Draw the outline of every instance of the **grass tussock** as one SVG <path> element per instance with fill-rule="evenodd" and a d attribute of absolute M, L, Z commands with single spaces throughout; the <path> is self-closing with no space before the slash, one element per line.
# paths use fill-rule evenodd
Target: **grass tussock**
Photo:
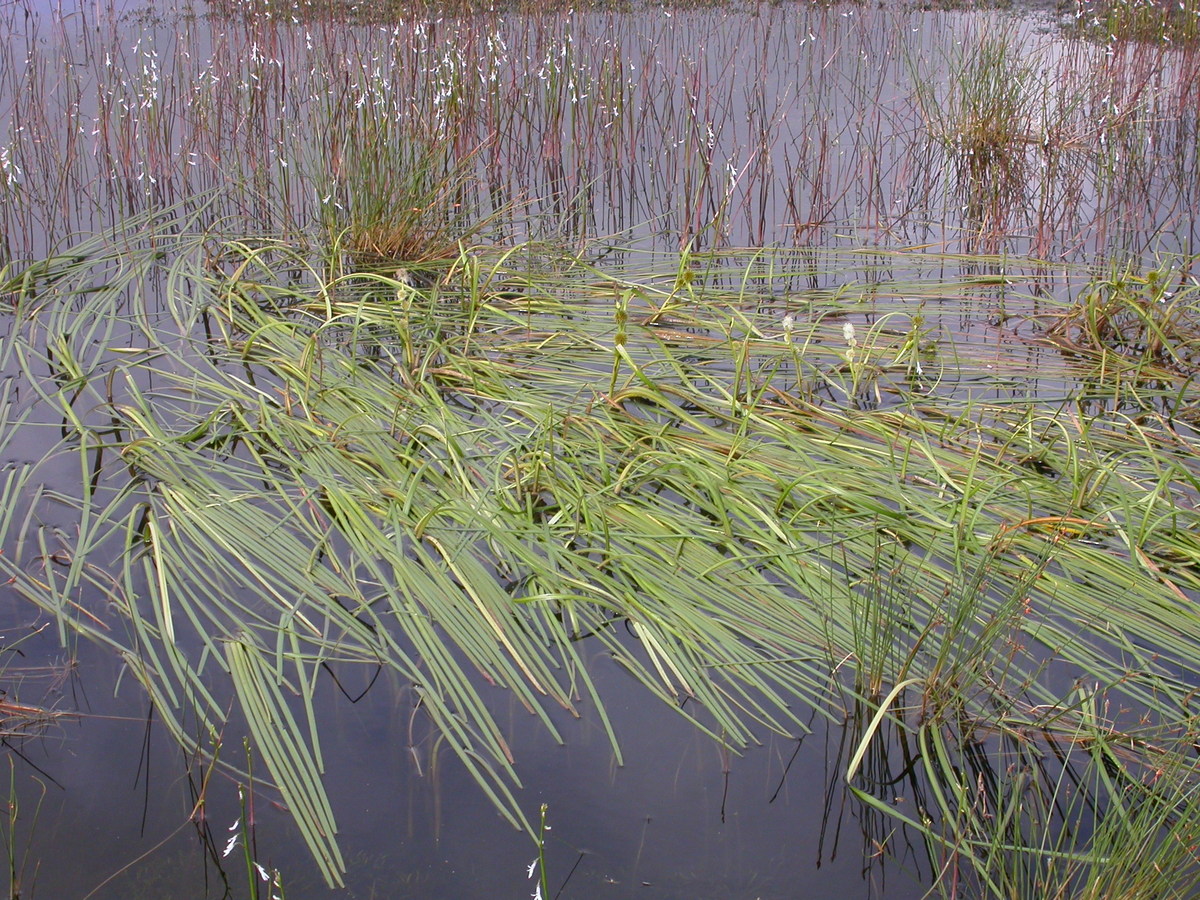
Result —
<path fill-rule="evenodd" d="M 944 96 L 936 96 L 927 82 L 923 82 L 922 102 L 931 135 L 947 149 L 955 173 L 956 195 L 980 234 L 998 237 L 1011 231 L 1013 211 L 1027 204 L 1026 194 L 1034 164 L 1031 151 L 1047 141 L 1039 115 L 1039 71 L 1026 49 L 1007 33 L 987 30 L 976 38 L 967 40 L 947 61 L 950 82 Z"/>
<path fill-rule="evenodd" d="M 435 140 L 417 143 L 391 123 L 376 121 L 369 106 L 364 114 L 351 116 L 349 133 L 323 141 L 320 152 L 329 163 L 330 177 L 323 227 L 329 243 L 366 262 L 421 264 L 456 259 L 462 244 L 478 239 L 500 212 L 479 219 L 475 207 L 476 188 L 473 167 L 481 148 L 475 148 L 456 160 L 452 149 Z"/>

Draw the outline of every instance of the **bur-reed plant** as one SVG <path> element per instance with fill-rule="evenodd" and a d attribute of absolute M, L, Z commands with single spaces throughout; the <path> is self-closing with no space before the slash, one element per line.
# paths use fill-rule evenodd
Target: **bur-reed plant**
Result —
<path fill-rule="evenodd" d="M 838 290 L 812 291 L 807 279 L 814 253 L 631 255 L 618 266 L 542 246 L 464 249 L 438 284 L 420 288 L 381 271 L 329 266 L 279 239 L 219 240 L 178 210 L 11 274 L 15 349 L 53 444 L 45 463 L 72 458 L 81 472 L 77 494 L 57 489 L 52 500 L 75 511 L 71 530 L 31 527 L 0 567 L 67 639 L 84 636 L 118 653 L 175 740 L 199 755 L 236 703 L 256 748 L 331 885 L 344 864 L 324 780 L 316 692 L 327 666 L 385 670 L 420 697 L 421 722 L 509 820 L 535 834 L 522 808 L 517 759 L 490 699 L 502 688 L 557 740 L 570 735 L 551 713 L 591 704 L 619 762 L 622 751 L 589 672 L 588 657 L 601 652 L 627 669 L 646 692 L 734 751 L 770 732 L 798 736 L 814 712 L 836 722 L 862 707 L 920 735 L 1075 734 L 1083 714 L 1069 685 L 1098 682 L 1111 699 L 1170 727 L 1200 675 L 1189 595 L 1195 591 L 1195 466 L 1186 439 L 1156 419 L 1090 419 L 1011 389 L 1029 371 L 1025 358 L 974 345 L 957 327 L 962 304 L 1014 288 L 998 278 L 945 274 L 945 258 L 928 259 L 934 277 L 887 282 L 888 257 L 822 255 L 821 265 L 841 265 Z M 870 329 L 879 403 L 861 407 L 810 385 L 847 362 L 840 322 L 851 309 Z M 923 339 L 936 345 L 941 373 L 916 392 L 909 382 L 913 297 L 921 298 Z M 1042 355 L 1043 372 L 1078 378 L 1073 361 Z M 782 309 L 805 307 L 782 338 Z M 525 284 L 518 296 L 488 286 Z"/>
<path fill-rule="evenodd" d="M 1178 268 L 1169 261 L 1139 273 L 1126 268 L 1095 280 L 1086 286 L 1069 309 L 1049 321 L 1046 334 L 1066 348 L 1097 359 L 1099 364 L 1133 368 L 1150 374 L 1164 368 L 1187 373 L 1195 371 L 1198 359 L 1200 334 L 1200 284 L 1190 270 L 1189 260 L 1176 260 Z"/>
<path fill-rule="evenodd" d="M 41 628 L 26 630 L 9 623 L 1 650 L 0 673 L 7 684 L 0 693 L 0 745 L 19 757 L 21 753 L 16 749 L 23 740 L 42 738 L 55 722 L 72 716 L 69 712 L 56 708 L 54 701 L 29 702 L 22 685 L 48 679 L 53 690 L 69 677 L 69 665 L 62 673 L 54 667 L 45 668 L 17 665 L 14 661 L 24 654 L 23 645 L 36 638 Z M 27 532 L 34 527 L 37 507 L 45 493 L 45 488 L 36 482 L 34 465 L 29 461 L 9 461 L 0 472 L 0 547 L 19 547 Z M 14 383 L 10 381 L 0 388 L 0 453 L 11 460 L 22 426 L 28 423 L 33 413 L 31 406 Z M 16 836 L 13 828 L 18 814 L 14 770 L 10 778 L 10 838 Z M 10 841 L 10 875 L 15 881 L 16 873 L 13 867 L 13 846 Z M 4 361 L 5 352 L 0 352 L 0 361 Z"/>
<path fill-rule="evenodd" d="M 1195 391 L 1190 379 L 1193 287 L 1185 280 L 1116 276 L 1077 290 L 1081 303 L 1058 320 L 1020 318 L 1060 307 L 1032 289 L 1010 288 L 1011 254 L 970 261 L 1005 274 L 972 280 L 950 254 L 837 254 L 810 241 L 860 245 L 865 233 L 905 248 L 986 231 L 1005 250 L 1020 246 L 1024 207 L 1038 208 L 1036 246 L 1047 259 L 1170 239 L 1195 203 L 1194 67 L 1163 51 L 992 36 L 942 54 L 959 80 L 901 72 L 896 61 L 955 41 L 945 16 L 912 20 L 888 10 L 778 6 L 742 18 L 717 9 L 642 16 L 454 17 L 356 29 L 323 8 L 137 26 L 38 30 L 12 11 L 0 12 L 19 52 L 0 54 L 0 182 L 7 334 L 0 357 L 20 378 L 7 381 L 0 443 L 36 427 L 49 456 L 4 470 L 1 568 L 69 642 L 83 634 L 120 655 L 180 744 L 199 756 L 237 708 L 330 883 L 343 862 L 324 785 L 315 692 L 328 664 L 384 670 L 419 695 L 420 721 L 509 818 L 527 828 L 513 752 L 490 699 L 503 687 L 555 736 L 553 707 L 578 712 L 595 697 L 586 660 L 595 649 L 622 663 L 648 692 L 733 749 L 805 727 L 811 706 L 837 723 L 854 713 L 919 745 L 930 818 L 910 817 L 948 869 L 998 887 L 1102 868 L 1113 855 L 1047 832 L 1054 769 L 983 792 L 960 777 L 993 733 L 1022 746 L 993 771 L 1075 741 L 1126 743 L 1128 725 L 1095 726 L 1073 683 L 1093 684 L 1158 728 L 1183 734 L 1196 674 Z M 553 237 L 560 246 L 482 248 L 472 239 L 493 212 L 518 207 L 531 216 L 508 230 Z M 81 473 L 76 491 L 39 485 L 65 459 Z M 780 237 L 802 250 L 702 253 Z M 1144 847 L 1155 826 L 1151 802 L 1123 847 Z M 1062 768 L 1095 774 L 1081 809 L 1107 789 L 1079 753 Z M 995 826 L 996 804 L 1043 831 Z M 1036 349 L 1031 321 L 1048 322 L 1057 350 Z M 1027 264 L 1043 285 L 1079 273 Z M 1160 745 L 1130 741 L 1130 755 L 1150 760 Z M 664 257 L 626 251 L 637 243 L 681 252 Z"/>

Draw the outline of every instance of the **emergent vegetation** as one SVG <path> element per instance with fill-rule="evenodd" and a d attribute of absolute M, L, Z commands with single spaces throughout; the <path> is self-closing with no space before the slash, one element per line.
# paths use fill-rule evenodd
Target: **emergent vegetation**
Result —
<path fill-rule="evenodd" d="M 1145 46 L 1057 38 L 1034 57 L 998 28 L 934 58 L 958 74 L 947 87 L 893 31 L 845 25 L 863 10 L 760 10 L 761 15 L 811 35 L 814 52 L 791 57 L 799 99 L 753 90 L 712 52 L 693 59 L 667 27 L 633 39 L 624 13 L 563 14 L 562 23 L 609 36 L 604 54 L 550 36 L 546 18 L 466 18 L 387 29 L 301 11 L 282 24 L 261 14 L 212 20 L 180 38 L 208 67 L 162 66 L 149 36 L 126 62 L 93 48 L 65 68 L 50 103 L 36 71 L 0 70 L 16 141 L 0 152 L 6 240 L 3 444 L 11 461 L 0 484 L 0 570 L 68 643 L 81 635 L 112 649 L 180 745 L 249 786 L 251 776 L 221 744 L 242 727 L 331 887 L 341 884 L 346 865 L 325 781 L 317 687 L 331 679 L 350 696 L 381 681 L 414 692 L 422 725 L 514 825 L 543 845 L 546 818 L 533 822 L 493 698 L 500 687 L 557 739 L 555 708 L 598 717 L 620 762 L 622 750 L 587 662 L 599 651 L 620 662 L 653 699 L 736 752 L 771 734 L 802 735 L 815 711 L 847 734 L 840 776 L 877 828 L 880 853 L 899 832 L 927 848 L 931 889 L 947 897 L 1189 897 L 1200 879 L 1196 693 L 1200 683 L 1200 448 L 1197 441 L 1200 286 L 1181 222 L 1195 230 L 1196 66 Z M 886 73 L 849 63 L 849 89 L 825 73 L 830 46 L 853 39 L 880 51 Z M 768 29 L 744 15 L 737 46 L 783 54 Z M 906 70 L 912 92 L 892 104 L 881 85 Z M 47 452 L 21 460 L 13 442 L 35 434 Z M 306 134 L 280 111 L 310 109 Z M 68 458 L 78 479 L 46 483 Z M 653 53 L 679 67 L 658 81 Z M 728 77 L 746 109 L 719 93 Z M 823 132 L 801 113 L 825 110 Z"/>

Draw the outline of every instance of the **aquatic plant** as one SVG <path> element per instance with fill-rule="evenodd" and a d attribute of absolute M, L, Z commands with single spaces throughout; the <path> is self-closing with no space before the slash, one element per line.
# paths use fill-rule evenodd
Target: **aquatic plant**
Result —
<path fill-rule="evenodd" d="M 1192 507 L 1183 500 L 1197 483 L 1180 436 L 1155 419 L 1047 411 L 1039 401 L 988 403 L 953 387 L 1009 374 L 982 367 L 925 306 L 923 379 L 912 383 L 913 330 L 890 304 L 1008 287 L 990 278 L 811 293 L 783 250 L 741 258 L 696 253 L 609 270 L 535 246 L 466 253 L 428 289 L 374 271 L 333 271 L 277 240 L 214 241 L 185 210 L 92 240 L 10 278 L 19 352 L 30 381 L 61 416 L 51 456 L 77 456 L 82 482 L 72 532 L 34 527 L 1 562 L 18 592 L 50 615 L 62 634 L 92 638 L 118 652 L 177 741 L 204 754 L 210 728 L 226 728 L 230 695 L 329 883 L 338 884 L 342 865 L 331 806 L 322 786 L 321 728 L 311 698 L 324 677 L 345 685 L 386 669 L 412 690 L 429 727 L 512 823 L 525 827 L 513 755 L 487 697 L 503 687 L 556 738 L 550 704 L 576 713 L 581 694 L 607 722 L 584 655 L 604 650 L 655 696 L 729 748 L 745 747 L 765 732 L 801 734 L 808 708 L 836 720 L 861 704 L 929 739 L 949 722 L 964 742 L 985 734 L 1075 736 L 1087 721 L 1070 683 L 1098 682 L 1101 695 L 1169 729 L 1200 671 L 1194 654 Z M 860 362 L 870 341 L 873 404 L 826 387 Z M 1139 401 L 1194 405 L 1188 386 L 1144 387 Z M 779 291 L 808 310 L 779 339 Z M 845 316 L 870 311 L 879 324 L 860 332 Z M 1066 357 L 1058 377 L 1096 377 Z M 499 283 L 528 285 L 521 294 L 488 289 Z"/>
<path fill-rule="evenodd" d="M 1066 349 L 1097 357 L 1098 365 L 1132 369 L 1149 376 L 1162 367 L 1189 374 L 1197 369 L 1198 314 L 1197 305 L 1200 301 L 1200 283 L 1192 273 L 1164 267 L 1149 269 L 1141 274 L 1125 270 L 1091 282 L 1074 305 L 1048 323 L 1046 334 Z"/>
<path fill-rule="evenodd" d="M 337 798 L 326 795 L 318 692 L 392 692 L 402 700 L 414 770 L 435 779 L 439 755 L 465 769 L 503 816 L 546 847 L 527 811 L 519 757 L 497 702 L 509 702 L 556 739 L 570 739 L 570 717 L 593 715 L 619 763 L 624 750 L 593 675 L 596 656 L 617 662 L 648 695 L 710 737 L 726 758 L 773 734 L 798 738 L 818 714 L 844 732 L 840 775 L 871 819 L 868 838 L 885 854 L 894 833 L 927 848 L 927 883 L 947 895 L 1187 894 L 1194 883 L 1196 623 L 1196 257 L 1184 254 L 1197 201 L 1196 69 L 1185 51 L 1028 32 L 991 20 L 963 44 L 951 17 L 861 6 L 767 5 L 744 17 L 710 7 L 507 16 L 492 8 L 438 16 L 382 4 L 229 5 L 170 29 L 92 9 L 46 26 L 0 11 L 16 50 L 0 55 L 0 232 L 3 236 L 0 446 L 13 459 L 0 478 L 0 571 L 66 645 L 85 637 L 112 651 L 200 772 L 229 771 L 249 804 L 260 790 L 285 803 L 328 884 L 344 877 Z M 245 735 L 270 784 L 219 751 Z M 9 452 L 14 434 L 35 435 L 45 457 Z"/>
<path fill-rule="evenodd" d="M 1192 0 L 1180 0 L 1170 3 L 1159 0 L 1077 0 L 1074 13 L 1075 25 L 1083 35 L 1105 42 L 1124 41 L 1128 40 L 1163 44 L 1195 44 L 1200 38 L 1200 7 Z"/>

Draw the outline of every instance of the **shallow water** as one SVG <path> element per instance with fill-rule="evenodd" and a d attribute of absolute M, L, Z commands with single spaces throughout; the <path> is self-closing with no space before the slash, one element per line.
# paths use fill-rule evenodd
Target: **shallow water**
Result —
<path fill-rule="evenodd" d="M 874 261 L 789 273 L 762 304 L 774 321 L 849 283 L 862 302 L 828 323 L 834 339 L 847 322 L 864 329 L 904 304 L 906 283 L 920 284 L 934 337 L 972 348 L 972 368 L 940 383 L 941 395 L 959 401 L 1068 397 L 1075 388 L 1058 351 L 1037 343 L 1040 295 L 1062 304 L 1088 279 L 1085 270 L 1196 250 L 1198 197 L 1194 52 L 1098 47 L 1065 39 L 1044 11 L 966 13 L 780 4 L 751 13 L 715 10 L 491 17 L 382 26 L 210 18 L 205 7 L 178 18 L 142 10 L 25 2 L 0 11 L 12 40 L 0 53 L 0 153 L 5 244 L 12 258 L 31 257 L 145 211 L 209 190 L 215 198 L 203 221 L 214 228 L 326 239 L 317 223 L 344 186 L 331 159 L 331 109 L 399 123 L 392 137 L 427 129 L 464 150 L 482 175 L 481 205 L 514 206 L 508 236 L 655 250 L 755 246 L 890 249 Z M 882 853 L 892 826 L 841 793 L 849 738 L 817 715 L 800 746 L 778 737 L 736 759 L 660 703 L 599 654 L 593 665 L 626 759 L 619 767 L 599 722 L 555 717 L 566 743 L 559 747 L 502 691 L 490 698 L 516 758 L 524 810 L 548 804 L 547 859 L 551 896 L 650 898 L 923 897 L 932 874 L 920 839 L 899 833 Z M 244 861 L 222 852 L 240 813 L 235 785 L 219 772 L 206 797 L 207 845 L 198 838 L 189 781 L 204 777 L 152 720 L 143 694 L 110 656 L 89 644 L 62 650 L 50 627 L 22 645 L 5 676 L 21 699 L 73 713 L 10 753 L 19 808 L 9 827 L 27 897 L 246 897 Z M 328 784 L 349 865 L 347 897 L 475 898 L 530 895 L 531 841 L 507 825 L 416 712 L 410 687 L 381 679 L 353 704 L 326 678 L 318 693 Z M 1062 145 L 1021 145 L 1017 170 L 971 178 L 931 124 L 929 99 L 951 95 L 955 59 L 982 33 L 1006 32 L 1044 97 L 1029 127 L 1061 114 Z M 256 860 L 280 868 L 291 898 L 327 895 L 288 816 L 260 795 L 255 812 Z M 57 413 L 43 411 L 6 445 L 7 463 L 37 460 L 56 437 Z M 69 494 L 80 487 L 79 459 L 66 453 L 38 464 L 39 484 Z M 30 612 L 13 599 L 2 615 L 10 643 L 29 629 Z M 73 514 L 40 502 L 36 522 L 71 531 Z M 223 758 L 245 758 L 236 718 L 224 736 Z M 70 665 L 62 684 L 21 669 Z M 947 284 L 944 316 L 929 281 Z"/>
<path fill-rule="evenodd" d="M 587 721 L 561 721 L 567 743 L 556 746 L 516 708 L 506 718 L 528 803 L 549 805 L 546 857 L 552 891 L 563 887 L 562 896 L 663 898 L 794 897 L 799 889 L 820 895 L 918 897 L 925 860 L 870 860 L 879 831 L 837 788 L 838 741 L 814 718 L 814 732 L 799 743 L 774 738 L 740 758 L 722 754 L 714 743 L 667 709 L 645 701 L 641 688 L 600 659 L 595 668 L 628 763 L 616 767 L 606 737 Z M 47 698 L 80 714 L 51 724 L 44 736 L 12 743 L 26 759 L 13 758 L 18 814 L 9 833 L 22 865 L 23 896 L 121 898 L 222 897 L 230 881 L 234 896 L 246 896 L 240 847 L 218 866 L 189 820 L 195 802 L 177 748 L 147 716 L 145 703 L 129 685 L 112 696 L 113 663 L 93 648 L 81 645 L 71 676 Z M 412 736 L 413 710 L 405 691 L 380 683 L 356 705 L 323 690 L 324 745 L 330 789 L 348 862 L 346 897 L 477 898 L 531 894 L 525 868 L 535 856 L 529 839 L 503 822 L 452 758 L 432 759 L 429 736 Z M 287 897 L 328 896 L 296 838 L 289 816 L 260 797 L 255 815 L 258 859 L 285 872 Z M 211 840 L 220 854 L 240 816 L 235 791 L 218 773 L 205 810 Z M 51 661 L 64 658 L 51 639 L 25 645 L 25 663 L 42 653 Z M 22 693 L 29 697 L 40 682 L 29 678 Z M 243 755 L 242 747 L 231 744 L 222 753 Z"/>
<path fill-rule="evenodd" d="M 1107 48 L 1064 36 L 1058 20 L 1042 10 L 966 13 L 846 6 L 772 5 L 748 13 L 723 9 L 493 16 L 369 25 L 329 24 L 289 12 L 250 18 L 211 16 L 203 5 L 164 17 L 135 7 L 31 6 L 25 1 L 4 12 L 13 37 L 0 70 L 0 164 L 8 197 L 6 238 L 16 254 L 37 254 L 68 236 L 213 189 L 227 198 L 212 210 L 269 232 L 307 231 L 351 201 L 343 169 L 359 132 L 387 141 L 434 140 L 468 162 L 486 190 L 474 202 L 514 214 L 508 227 L 560 240 L 605 236 L 662 246 L 926 247 L 939 251 L 1080 261 L 1190 251 L 1196 246 L 1197 137 L 1194 50 L 1136 45 Z M 1017 120 L 1005 152 L 982 163 L 964 131 L 995 102 Z M 961 71 L 999 35 L 1005 39 L 1002 81 L 973 88 Z"/>

